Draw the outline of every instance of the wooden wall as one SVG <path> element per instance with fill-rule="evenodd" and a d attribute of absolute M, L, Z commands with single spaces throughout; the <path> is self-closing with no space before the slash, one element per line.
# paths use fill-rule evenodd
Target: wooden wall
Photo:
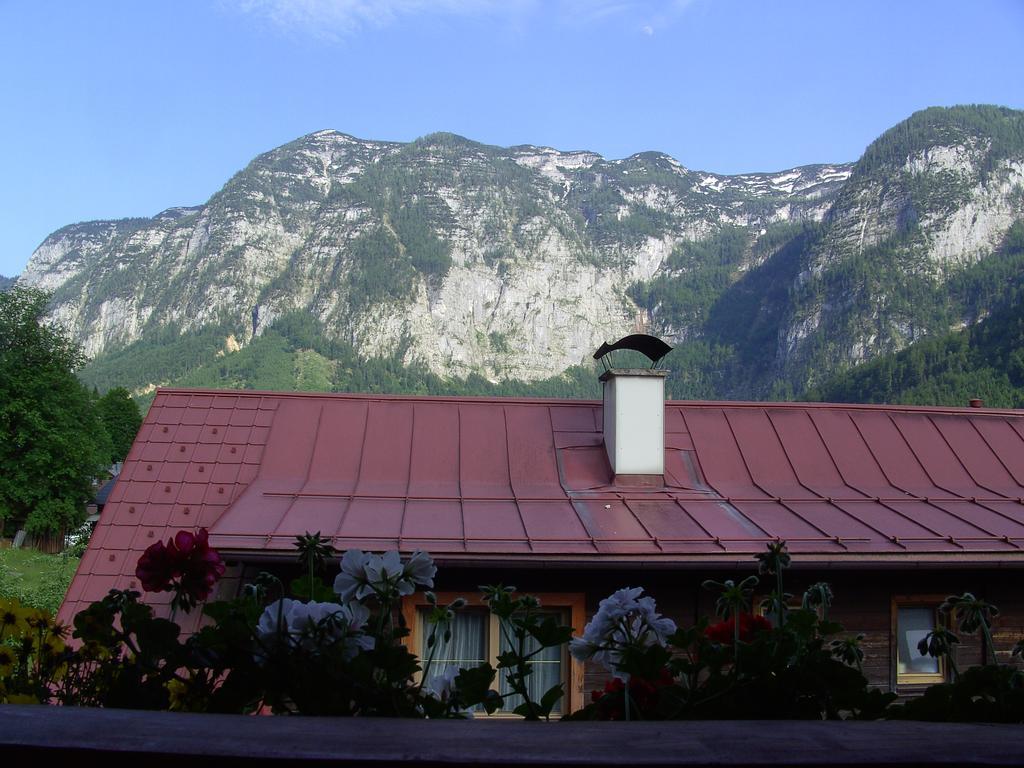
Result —
<path fill-rule="evenodd" d="M 998 660 L 1008 662 L 1013 645 L 1024 636 L 1024 594 L 1019 588 L 1024 572 L 1011 569 L 987 571 L 961 569 L 847 570 L 820 571 L 795 568 L 786 574 L 785 590 L 799 597 L 808 586 L 818 581 L 830 582 L 836 599 L 829 617 L 844 625 L 847 635 L 864 634 L 865 673 L 871 684 L 891 691 L 895 683 L 895 640 L 893 628 L 893 598 L 900 596 L 932 596 L 936 605 L 949 595 L 969 591 L 994 603 L 1002 610 L 993 630 Z M 735 569 L 669 571 L 660 569 L 634 570 L 611 568 L 602 570 L 554 568 L 529 571 L 517 569 L 463 571 L 450 566 L 438 570 L 438 590 L 474 592 L 478 584 L 504 582 L 527 592 L 584 592 L 588 618 L 596 611 L 600 600 L 621 587 L 641 586 L 657 600 L 659 610 L 683 626 L 691 626 L 700 615 L 713 615 L 715 597 L 700 585 L 707 579 L 741 578 L 755 571 Z M 982 662 L 981 638 L 964 636 L 958 649 L 957 662 L 960 669 Z M 603 686 L 608 674 L 594 664 L 585 670 L 585 693 Z M 901 694 L 913 694 L 915 689 L 901 685 Z"/>

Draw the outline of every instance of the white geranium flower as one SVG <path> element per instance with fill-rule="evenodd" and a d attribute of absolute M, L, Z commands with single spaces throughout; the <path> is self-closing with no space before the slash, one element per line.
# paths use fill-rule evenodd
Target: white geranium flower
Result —
<path fill-rule="evenodd" d="M 441 701 L 445 701 L 450 698 L 455 688 L 455 679 L 462 671 L 458 666 L 450 665 L 440 674 L 431 676 L 424 686 L 425 690 L 436 698 Z"/>
<path fill-rule="evenodd" d="M 335 580 L 333 588 L 343 603 L 347 603 L 353 599 L 360 600 L 373 593 L 373 589 L 369 585 L 367 567 L 374 556 L 365 553 L 357 549 L 352 549 L 345 552 L 341 560 L 341 570 Z"/>
<path fill-rule="evenodd" d="M 585 661 L 592 658 L 598 651 L 599 646 L 586 638 L 574 638 L 569 641 L 569 653 L 576 659 L 580 661 Z"/>
<path fill-rule="evenodd" d="M 636 635 L 643 638 L 646 645 L 658 644 L 665 645 L 669 636 L 677 632 L 677 626 L 674 621 L 656 612 L 654 598 L 647 597 L 640 599 L 641 609 L 640 613 L 635 620 L 634 631 Z"/>
<path fill-rule="evenodd" d="M 639 609 L 638 597 L 643 593 L 643 588 L 625 588 L 617 591 L 599 603 L 599 613 L 604 613 L 608 619 L 613 621 Z"/>
<path fill-rule="evenodd" d="M 371 555 L 366 565 L 366 576 L 371 587 L 380 594 L 387 594 L 398 584 L 403 574 L 403 568 L 399 551 L 392 550 L 380 555 Z M 399 590 L 399 594 L 412 594 L 414 587 L 407 591 Z"/>
<path fill-rule="evenodd" d="M 349 632 L 362 632 L 370 617 L 370 609 L 358 602 L 350 602 L 343 607 L 343 612 L 347 620 Z"/>
<path fill-rule="evenodd" d="M 403 577 L 416 585 L 432 588 L 434 576 L 436 575 L 437 568 L 429 554 L 416 550 L 403 567 Z"/>
<path fill-rule="evenodd" d="M 257 625 L 257 633 L 262 644 L 268 652 L 283 642 L 293 648 L 301 647 L 307 651 L 314 652 L 336 643 L 342 643 L 344 659 L 349 660 L 361 651 L 374 649 L 375 638 L 362 632 L 370 616 L 369 609 L 358 603 L 341 604 L 326 602 L 303 602 L 285 598 L 266 607 Z M 256 662 L 264 663 L 267 655 L 262 651 L 255 653 Z"/>
<path fill-rule="evenodd" d="M 655 644 L 665 645 L 668 637 L 676 631 L 675 622 L 657 613 L 654 598 L 642 596 L 643 588 L 627 588 L 619 590 L 600 602 L 598 611 L 586 626 L 582 638 L 574 638 L 570 641 L 569 650 L 573 657 L 582 660 L 592 659 L 621 679 L 628 680 L 628 674 L 619 670 L 624 650 L 629 647 L 648 647 Z"/>
<path fill-rule="evenodd" d="M 257 624 L 257 633 L 261 639 L 269 639 L 288 632 L 288 616 L 297 601 L 287 598 L 275 601 L 266 607 Z"/>

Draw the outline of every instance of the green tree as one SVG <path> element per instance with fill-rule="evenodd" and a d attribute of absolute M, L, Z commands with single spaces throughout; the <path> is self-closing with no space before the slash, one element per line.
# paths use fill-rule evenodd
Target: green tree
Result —
<path fill-rule="evenodd" d="M 115 387 L 99 398 L 96 404 L 99 417 L 111 442 L 110 462 L 122 461 L 126 456 L 142 423 L 142 414 L 125 387 Z"/>
<path fill-rule="evenodd" d="M 82 524 L 85 504 L 92 494 L 91 481 L 109 462 L 110 442 L 92 404 L 90 394 L 72 372 L 85 361 L 79 347 L 60 330 L 42 322 L 49 296 L 38 289 L 16 286 L 0 294 L 0 517 L 35 534 L 54 535 Z"/>

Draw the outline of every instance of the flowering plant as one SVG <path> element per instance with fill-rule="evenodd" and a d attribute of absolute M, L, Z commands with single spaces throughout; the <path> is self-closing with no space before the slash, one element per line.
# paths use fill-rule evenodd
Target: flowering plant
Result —
<path fill-rule="evenodd" d="M 750 612 L 758 577 L 752 575 L 740 580 L 706 581 L 704 587 L 717 593 L 716 610 L 719 620 L 711 625 L 705 618 L 689 629 L 679 630 L 657 614 L 651 597 L 640 598 L 640 589 L 620 590 L 604 601 L 582 637 L 572 641 L 570 651 L 578 658 L 598 661 L 614 675 L 604 688 L 592 692 L 592 703 L 572 717 L 576 719 L 811 718 L 878 717 L 894 697 L 869 688 L 858 664 L 858 638 L 835 640 L 842 627 L 825 619 L 832 595 L 827 585 L 818 584 L 809 589 L 802 608 L 789 608 L 783 586 L 783 572 L 791 562 L 783 542 L 777 542 L 758 558 L 762 574 L 772 577 L 774 589 L 768 603 L 776 621 Z"/>
<path fill-rule="evenodd" d="M 738 635 L 740 642 L 747 643 L 751 642 L 757 633 L 764 632 L 769 632 L 773 629 L 771 622 L 763 616 L 743 612 L 707 627 L 704 632 L 705 636 L 714 643 L 723 644 L 731 644 L 734 640 L 734 636 Z"/>
<path fill-rule="evenodd" d="M 0 702 L 13 703 L 39 703 L 50 699 L 50 689 L 66 672 L 66 628 L 55 622 L 47 612 L 22 606 L 18 600 L 0 598 Z"/>
<path fill-rule="evenodd" d="M 225 566 L 218 553 L 209 547 L 207 530 L 203 528 L 196 533 L 186 530 L 180 531 L 165 544 L 161 540 L 147 548 L 137 564 L 136 575 L 145 591 L 150 592 L 173 591 L 172 607 L 181 609 L 187 613 L 200 602 L 208 598 L 214 585 L 224 574 Z"/>

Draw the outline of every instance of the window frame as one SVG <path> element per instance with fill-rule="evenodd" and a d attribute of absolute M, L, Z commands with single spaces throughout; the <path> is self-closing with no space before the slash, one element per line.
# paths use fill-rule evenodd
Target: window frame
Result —
<path fill-rule="evenodd" d="M 938 608 L 947 597 L 944 595 L 894 595 L 891 600 L 890 625 L 891 691 L 919 691 L 933 684 L 948 682 L 946 657 L 938 657 L 938 673 L 925 673 L 899 672 L 899 609 L 904 608 L 928 608 L 932 610 L 934 618 L 934 629 L 945 626 Z"/>
<path fill-rule="evenodd" d="M 568 622 L 576 635 L 581 635 L 586 622 L 585 595 L 581 593 L 547 592 L 533 594 L 540 600 L 542 610 L 561 610 L 568 614 Z M 402 614 L 409 633 L 403 640 L 409 650 L 422 659 L 423 643 L 425 639 L 421 618 L 422 611 L 431 606 L 420 592 L 402 599 Z M 565 650 L 564 655 L 566 663 L 563 676 L 566 694 L 563 700 L 563 715 L 582 708 L 584 704 L 584 665 Z M 435 592 L 438 604 L 448 604 L 460 596 L 467 601 L 467 607 L 487 609 L 487 604 L 479 593 L 464 593 L 453 591 Z M 498 635 L 489 628 L 494 625 L 489 623 L 488 640 L 488 661 L 495 666 L 499 643 Z M 508 713 L 495 713 L 495 716 L 512 716 Z"/>

